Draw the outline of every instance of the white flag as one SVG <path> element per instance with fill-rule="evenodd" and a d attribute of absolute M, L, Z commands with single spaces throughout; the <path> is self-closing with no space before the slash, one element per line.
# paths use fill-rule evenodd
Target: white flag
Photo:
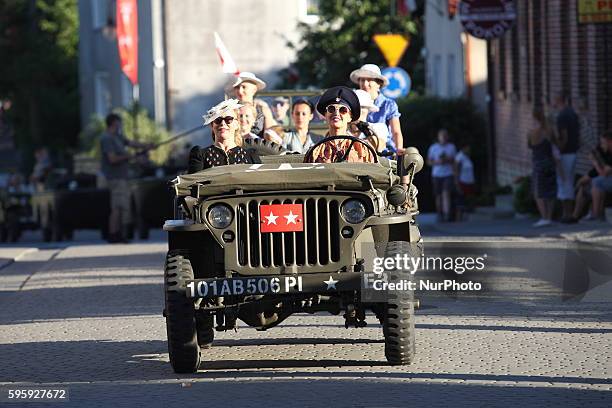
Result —
<path fill-rule="evenodd" d="M 215 44 L 217 54 L 220 60 L 221 65 L 223 73 L 227 73 L 236 75 L 241 74 L 237 67 L 234 61 L 229 52 L 223 43 L 217 32 L 214 32 Z"/>

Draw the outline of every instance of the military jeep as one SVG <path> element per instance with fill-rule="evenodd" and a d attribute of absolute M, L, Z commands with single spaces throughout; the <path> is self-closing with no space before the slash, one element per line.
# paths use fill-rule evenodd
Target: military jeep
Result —
<path fill-rule="evenodd" d="M 422 252 L 421 239 L 415 220 L 417 214 L 416 189 L 412 184 L 413 175 L 422 168 L 423 160 L 416 149 L 410 148 L 399 161 L 378 157 L 376 163 L 352 163 L 306 164 L 302 154 L 261 155 L 262 163 L 214 167 L 194 174 L 180 175 L 172 183 L 176 194 L 174 219 L 165 222 L 169 247 L 166 260 L 164 284 L 166 321 L 170 361 L 175 373 L 188 373 L 197 371 L 203 350 L 210 351 L 215 331 L 235 330 L 238 319 L 259 330 L 273 328 L 294 313 L 328 312 L 343 316 L 346 327 L 365 327 L 366 313 L 373 313 L 383 327 L 386 360 L 393 365 L 409 364 L 415 356 L 414 310 L 418 304 L 410 290 L 389 291 L 383 300 L 366 296 L 364 283 L 368 262 L 365 258 L 366 248 L 374 248 L 375 254 L 393 258 L 406 255 L 420 257 Z M 389 279 L 408 279 L 410 274 L 403 269 L 391 270 Z M 279 153 L 282 149 L 261 146 L 263 151 Z"/>

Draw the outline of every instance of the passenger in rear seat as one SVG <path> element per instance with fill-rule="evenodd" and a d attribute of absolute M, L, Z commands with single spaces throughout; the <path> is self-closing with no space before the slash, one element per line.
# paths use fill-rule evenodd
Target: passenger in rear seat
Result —
<path fill-rule="evenodd" d="M 240 133 L 238 117 L 238 110 L 242 106 L 237 99 L 229 99 L 218 104 L 213 107 L 203 116 L 204 122 L 204 126 L 211 124 L 213 140 L 213 144 L 205 148 L 194 146 L 191 150 L 189 156 L 188 173 L 193 173 L 216 166 L 245 163 L 259 163 L 260 161 L 258 157 L 242 148 L 240 145 L 242 141 Z"/>

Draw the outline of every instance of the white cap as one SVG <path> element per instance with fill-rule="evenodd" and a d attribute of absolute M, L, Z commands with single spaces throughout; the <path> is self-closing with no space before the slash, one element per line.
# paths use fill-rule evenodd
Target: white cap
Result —
<path fill-rule="evenodd" d="M 369 93 L 363 90 L 358 89 L 354 91 L 357 96 L 359 100 L 360 105 L 362 109 L 367 109 L 371 112 L 377 112 L 379 109 L 374 103 Z"/>

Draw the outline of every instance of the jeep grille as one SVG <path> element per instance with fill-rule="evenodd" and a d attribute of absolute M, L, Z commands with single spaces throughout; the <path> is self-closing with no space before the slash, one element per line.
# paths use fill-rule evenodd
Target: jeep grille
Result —
<path fill-rule="evenodd" d="M 340 204 L 338 200 L 323 197 L 313 198 L 277 200 L 254 199 L 247 202 L 238 204 L 237 213 L 237 257 L 239 265 L 250 267 L 268 267 L 316 265 L 328 265 L 340 261 Z M 260 234 L 259 206 L 263 204 L 303 204 L 304 232 L 284 232 Z"/>

